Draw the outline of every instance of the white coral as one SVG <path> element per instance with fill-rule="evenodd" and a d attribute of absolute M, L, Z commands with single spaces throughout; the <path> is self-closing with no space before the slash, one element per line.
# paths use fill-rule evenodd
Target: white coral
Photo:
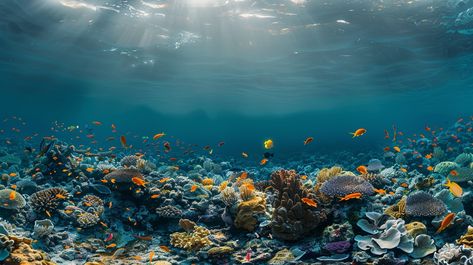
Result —
<path fill-rule="evenodd" d="M 434 263 L 438 265 L 449 264 L 450 261 L 459 257 L 461 253 L 461 249 L 460 247 L 450 243 L 447 243 L 435 253 L 434 254 Z"/>

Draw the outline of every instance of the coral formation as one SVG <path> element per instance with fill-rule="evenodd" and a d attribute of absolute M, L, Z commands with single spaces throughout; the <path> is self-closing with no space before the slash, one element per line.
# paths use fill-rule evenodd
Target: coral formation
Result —
<path fill-rule="evenodd" d="M 252 199 L 243 201 L 238 205 L 237 210 L 236 217 L 234 223 L 236 227 L 249 231 L 254 231 L 257 223 L 256 215 L 264 215 L 266 206 L 266 203 L 264 198 L 255 195 Z"/>
<path fill-rule="evenodd" d="M 473 248 L 473 226 L 468 226 L 466 233 L 459 238 L 456 242 L 457 244 L 462 245 L 469 248 Z"/>
<path fill-rule="evenodd" d="M 53 187 L 33 193 L 30 197 L 30 204 L 35 211 L 39 213 L 43 213 L 47 211 L 50 212 L 56 210 L 61 203 L 69 197 L 68 192 L 64 189 L 57 187 Z"/>
<path fill-rule="evenodd" d="M 211 245 L 211 242 L 209 238 L 210 232 L 209 230 L 201 226 L 195 226 L 191 232 L 175 232 L 170 235 L 170 239 L 171 245 L 175 247 L 184 249 L 188 251 L 195 251 L 205 247 Z"/>
<path fill-rule="evenodd" d="M 335 196 L 342 197 L 354 193 L 360 193 L 365 196 L 373 194 L 374 192 L 373 190 L 374 188 L 369 182 L 360 177 L 345 175 L 340 175 L 342 176 L 337 176 L 330 179 L 323 183 L 320 188 L 320 191 L 324 194 L 328 196 L 335 197 Z"/>
<path fill-rule="evenodd" d="M 446 207 L 444 203 L 438 199 L 434 197 L 428 193 L 421 191 L 409 195 L 406 200 L 406 214 L 409 216 L 437 216 L 442 214 L 446 212 Z"/>
<path fill-rule="evenodd" d="M 19 209 L 25 207 L 26 203 L 26 202 L 23 196 L 19 193 L 13 190 L 9 189 L 2 189 L 4 190 L 0 190 L 0 206 L 1 208 L 12 209 Z M 12 193 L 15 195 L 13 200 L 10 197 Z"/>

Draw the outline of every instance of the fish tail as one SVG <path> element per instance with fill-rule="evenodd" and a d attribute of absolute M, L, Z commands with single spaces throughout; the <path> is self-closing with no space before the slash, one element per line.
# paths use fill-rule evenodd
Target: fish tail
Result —
<path fill-rule="evenodd" d="M 352 135 L 352 138 L 355 138 L 356 137 L 354 131 L 352 134 L 351 132 L 348 134 Z"/>
<path fill-rule="evenodd" d="M 443 227 L 441 226 L 437 229 L 436 234 L 438 234 L 443 231 Z"/>

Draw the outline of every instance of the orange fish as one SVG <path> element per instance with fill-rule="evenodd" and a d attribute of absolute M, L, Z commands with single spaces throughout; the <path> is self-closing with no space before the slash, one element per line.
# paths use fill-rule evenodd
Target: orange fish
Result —
<path fill-rule="evenodd" d="M 357 170 L 357 171 L 362 174 L 368 174 L 368 170 L 366 166 L 362 165 L 361 165 L 355 169 Z"/>
<path fill-rule="evenodd" d="M 303 180 L 307 180 L 307 175 L 302 175 L 301 178 Z"/>
<path fill-rule="evenodd" d="M 431 131 L 431 128 L 426 125 L 425 126 L 425 130 L 427 131 Z"/>
<path fill-rule="evenodd" d="M 55 198 L 56 197 L 58 199 L 66 199 L 66 196 L 65 196 L 61 194 L 56 194 Z"/>
<path fill-rule="evenodd" d="M 133 183 L 139 186 L 141 186 L 145 187 L 146 182 L 145 181 L 144 179 L 136 177 L 133 177 L 132 180 Z"/>
<path fill-rule="evenodd" d="M 457 174 L 459 173 L 455 170 L 452 170 L 450 173 L 450 175 L 455 176 L 459 175 Z"/>
<path fill-rule="evenodd" d="M 383 138 L 388 139 L 390 138 L 388 130 L 385 129 L 384 131 L 385 137 Z"/>
<path fill-rule="evenodd" d="M 435 169 L 431 166 L 428 166 L 427 169 L 428 171 L 432 171 Z"/>
<path fill-rule="evenodd" d="M 260 165 L 265 165 L 268 161 L 268 159 L 264 158 L 260 161 Z"/>
<path fill-rule="evenodd" d="M 120 137 L 120 141 L 123 147 L 124 148 L 126 148 L 124 149 L 128 148 L 126 137 L 123 135 L 121 136 Z"/>
<path fill-rule="evenodd" d="M 169 181 L 171 179 L 168 177 L 166 177 L 161 179 L 160 178 L 159 182 L 162 183 Z"/>
<path fill-rule="evenodd" d="M 152 196 L 149 198 L 154 199 L 155 199 L 159 197 L 161 195 L 157 194 L 152 194 L 154 195 L 150 195 Z"/>
<path fill-rule="evenodd" d="M 223 181 L 219 186 L 219 191 L 221 191 L 225 189 L 228 185 L 228 181 Z"/>
<path fill-rule="evenodd" d="M 85 169 L 87 170 L 86 171 L 90 173 L 92 173 L 94 170 L 94 168 L 89 167 Z"/>
<path fill-rule="evenodd" d="M 194 185 L 191 186 L 190 191 L 191 192 L 195 192 L 197 190 L 198 186 L 194 184 Z"/>
<path fill-rule="evenodd" d="M 246 179 L 248 176 L 248 174 L 245 170 L 244 173 L 243 171 L 239 177 L 239 179 Z"/>
<path fill-rule="evenodd" d="M 94 121 L 91 123 L 97 126 L 103 125 L 102 124 L 102 122 L 98 121 Z"/>
<path fill-rule="evenodd" d="M 396 152 L 400 152 L 401 150 L 398 146 L 394 146 L 393 148 Z"/>
<path fill-rule="evenodd" d="M 390 151 L 390 147 L 386 147 L 383 149 L 385 152 Z"/>
<path fill-rule="evenodd" d="M 104 179 L 99 180 L 103 183 L 108 183 L 108 180 Z"/>
<path fill-rule="evenodd" d="M 436 232 L 437 233 L 439 233 L 446 229 L 452 222 L 454 220 L 455 214 L 456 213 L 450 213 L 445 216 L 445 217 L 442 221 L 440 226 Z"/>
<path fill-rule="evenodd" d="M 168 254 L 171 250 L 166 246 L 162 245 L 163 246 L 159 246 L 161 250 L 165 251 L 163 252 L 168 252 Z"/>
<path fill-rule="evenodd" d="M 115 243 L 114 243 L 107 245 L 106 248 L 113 248 L 117 246 Z"/>
<path fill-rule="evenodd" d="M 449 177 L 448 179 L 447 177 L 447 183 L 443 185 L 449 188 L 449 190 L 453 196 L 457 197 L 461 197 L 463 193 L 463 191 L 460 185 L 455 182 L 450 181 Z"/>
<path fill-rule="evenodd" d="M 382 189 L 378 189 L 374 188 L 373 190 L 377 193 L 381 195 L 385 195 L 386 194 L 386 190 Z"/>
<path fill-rule="evenodd" d="M 426 155 L 425 156 L 426 159 L 431 159 L 432 158 L 432 154 L 428 154 Z"/>
<path fill-rule="evenodd" d="M 153 252 L 152 250 L 149 254 L 149 259 L 150 265 L 155 254 L 154 250 Z"/>
<path fill-rule="evenodd" d="M 313 137 L 309 137 L 305 139 L 304 144 L 305 145 L 306 145 L 312 142 L 313 141 Z"/>
<path fill-rule="evenodd" d="M 404 182 L 400 184 L 401 187 L 408 188 L 408 184 L 405 182 Z"/>
<path fill-rule="evenodd" d="M 16 192 L 15 191 L 11 191 L 9 195 L 9 199 L 13 201 L 14 199 L 15 201 L 16 196 Z"/>
<path fill-rule="evenodd" d="M 313 200 L 309 198 L 307 198 L 305 197 L 301 199 L 302 202 L 312 207 L 317 207 L 317 203 Z"/>
<path fill-rule="evenodd" d="M 153 140 L 157 140 L 162 137 L 166 135 L 166 134 L 162 132 L 157 134 L 156 133 L 153 137 Z"/>
<path fill-rule="evenodd" d="M 347 194 L 347 195 L 341 198 L 340 197 L 340 201 L 346 201 L 352 199 L 361 199 L 362 195 L 362 193 L 357 192 L 355 193 Z"/>
<path fill-rule="evenodd" d="M 363 135 L 367 132 L 367 130 L 363 128 L 360 128 L 355 131 L 356 132 L 350 133 L 353 137 L 351 138 L 359 137 Z"/>
<path fill-rule="evenodd" d="M 405 168 L 400 168 L 401 171 L 405 173 L 407 172 L 407 169 Z"/>
<path fill-rule="evenodd" d="M 17 175 L 17 174 L 12 172 L 12 173 L 9 174 L 10 177 L 16 177 Z"/>

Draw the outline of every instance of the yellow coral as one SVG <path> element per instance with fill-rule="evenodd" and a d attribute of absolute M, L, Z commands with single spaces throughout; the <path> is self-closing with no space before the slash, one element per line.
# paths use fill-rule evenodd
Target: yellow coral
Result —
<path fill-rule="evenodd" d="M 235 204 L 238 200 L 237 194 L 235 190 L 231 187 L 227 187 L 221 191 L 220 195 L 221 199 L 224 203 L 227 206 L 231 206 Z"/>
<path fill-rule="evenodd" d="M 243 201 L 238 205 L 236 217 L 234 223 L 236 227 L 249 231 L 253 231 L 255 228 L 257 223 L 257 219 L 255 217 L 256 214 L 264 214 L 266 206 L 265 198 L 257 196 L 254 196 L 253 199 L 247 201 Z"/>
<path fill-rule="evenodd" d="M 202 185 L 207 186 L 212 186 L 214 184 L 214 180 L 211 178 L 205 178 L 201 181 Z"/>
<path fill-rule="evenodd" d="M 46 255 L 41 251 L 33 249 L 31 245 L 32 241 L 31 239 L 11 236 L 8 237 L 15 242 L 10 253 L 10 256 L 2 262 L 2 265 L 22 265 L 26 264 L 31 265 L 57 265 L 47 259 Z"/>
<path fill-rule="evenodd" d="M 252 186 L 247 185 L 243 185 L 239 187 L 240 197 L 243 201 L 248 201 L 252 199 L 254 197 L 254 187 Z"/>
<path fill-rule="evenodd" d="M 383 212 L 395 218 L 404 218 L 406 213 L 405 214 L 406 201 L 406 197 L 403 197 L 398 203 L 390 206 Z"/>
<path fill-rule="evenodd" d="M 472 226 L 468 226 L 466 234 L 462 236 L 457 240 L 456 241 L 457 244 L 460 244 L 464 246 L 464 247 L 473 248 L 473 228 Z"/>
<path fill-rule="evenodd" d="M 188 251 L 192 251 L 199 250 L 204 247 L 211 245 L 211 242 L 208 236 L 210 235 L 210 231 L 203 227 L 199 226 L 195 226 L 194 230 L 191 232 L 175 232 L 170 235 L 170 241 L 172 246 L 179 248 L 185 249 Z"/>
<path fill-rule="evenodd" d="M 421 222 L 415 221 L 405 225 L 407 232 L 412 238 L 416 238 L 416 236 L 421 234 L 425 234 L 427 233 L 427 229 L 425 225 Z"/>
<path fill-rule="evenodd" d="M 341 167 L 333 166 L 335 167 L 328 168 L 324 168 L 318 172 L 317 177 L 316 175 L 317 183 L 322 183 L 326 181 L 335 176 L 339 175 L 342 171 L 343 170 Z"/>

